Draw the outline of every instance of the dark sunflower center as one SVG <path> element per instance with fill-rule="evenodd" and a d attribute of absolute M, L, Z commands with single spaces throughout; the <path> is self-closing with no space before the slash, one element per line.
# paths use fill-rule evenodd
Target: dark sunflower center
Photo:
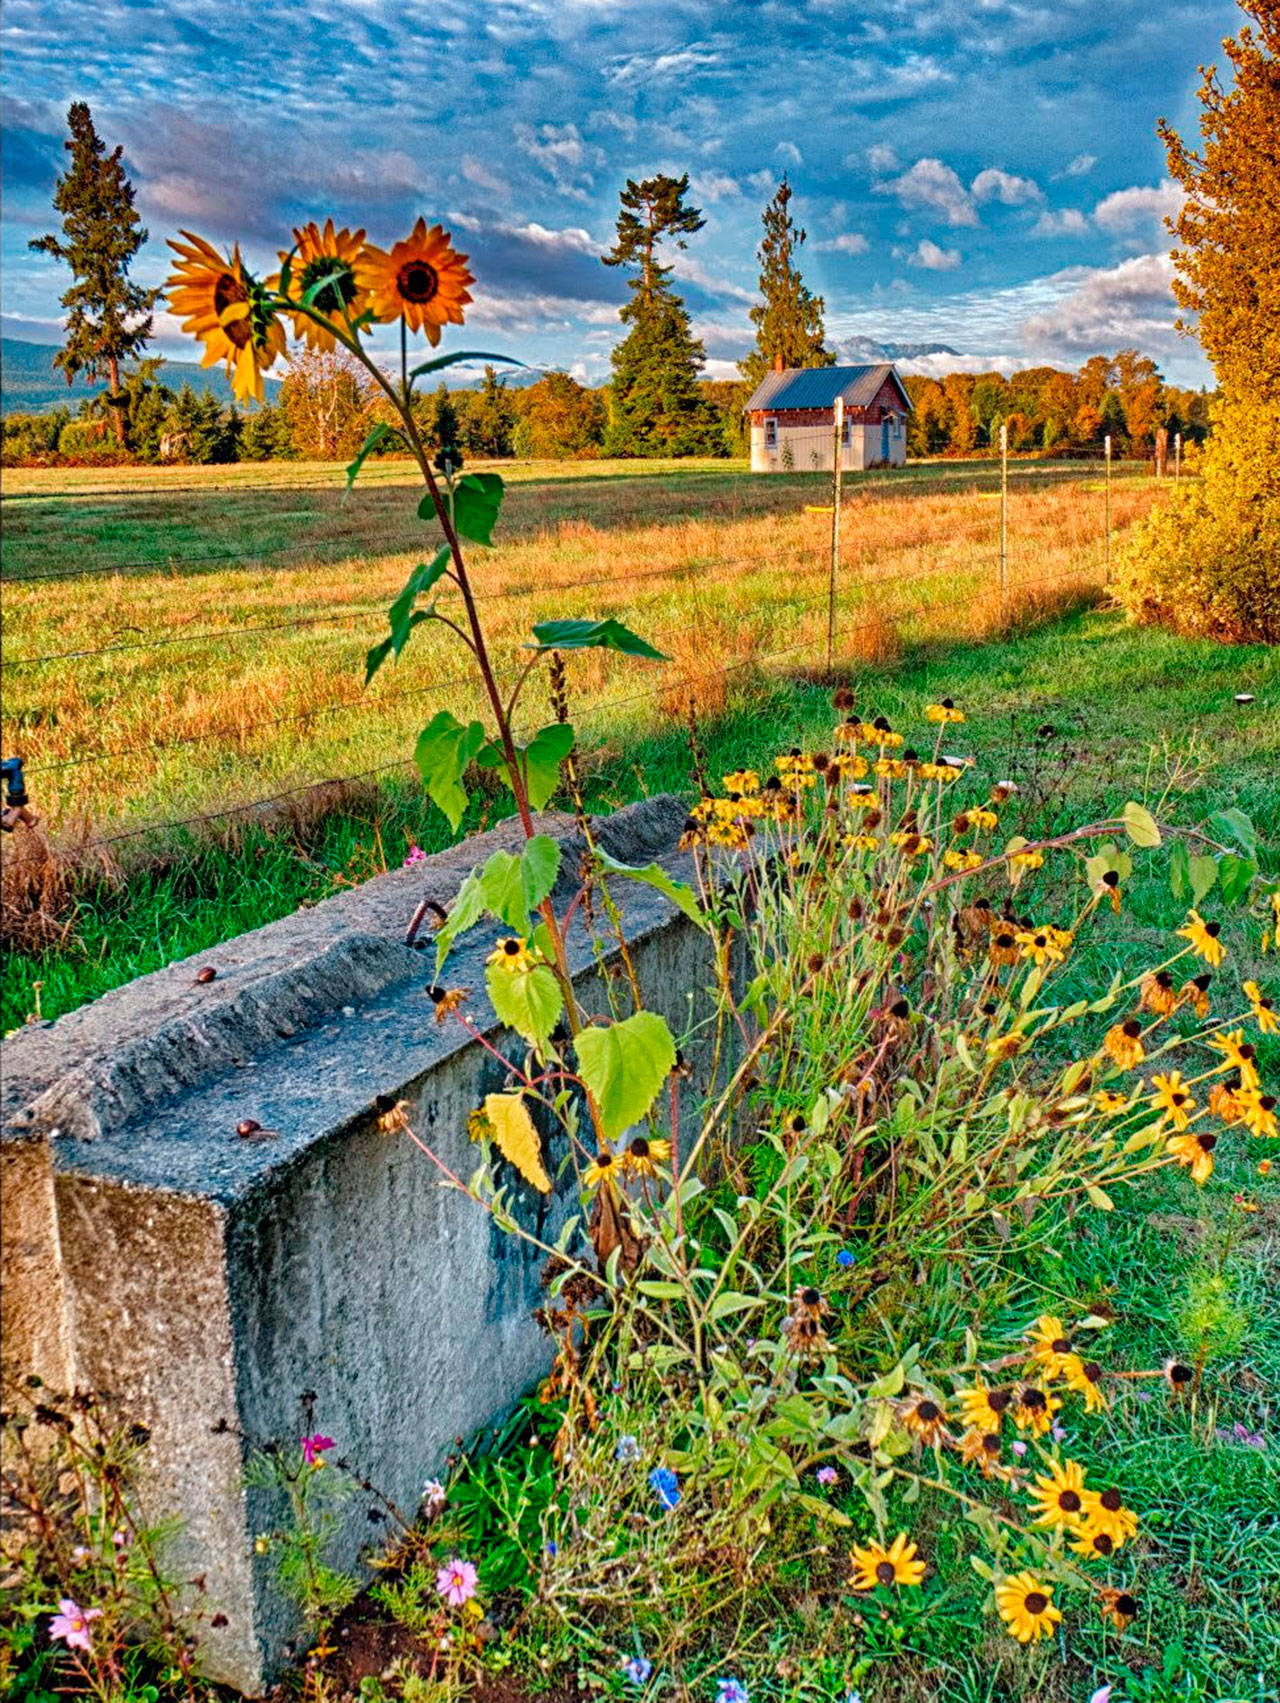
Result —
<path fill-rule="evenodd" d="M 982 1445 L 984 1452 L 990 1455 L 998 1455 L 1001 1451 L 1001 1439 L 999 1433 L 988 1433 L 983 1436 Z"/>
<path fill-rule="evenodd" d="M 1099 1533 L 1094 1535 L 1092 1542 L 1096 1553 L 1105 1557 L 1111 1555 L 1114 1549 L 1114 1544 L 1110 1536 L 1104 1533 Z"/>
<path fill-rule="evenodd" d="M 219 275 L 214 292 L 214 306 L 224 333 L 236 348 L 244 348 L 253 336 L 250 315 L 238 316 L 228 323 L 223 323 L 223 315 L 228 308 L 249 301 L 248 292 L 242 283 L 231 273 L 225 272 Z"/>
<path fill-rule="evenodd" d="M 1205 925 L 1205 933 L 1211 938 L 1216 939 L 1221 931 L 1220 925 L 1216 922 L 1212 922 Z"/>
<path fill-rule="evenodd" d="M 1099 1383 L 1102 1373 L 1102 1368 L 1098 1362 L 1087 1362 L 1082 1365 L 1083 1374 L 1090 1383 Z"/>
<path fill-rule="evenodd" d="M 1032 1591 L 1027 1594 L 1024 1600 L 1024 1605 L 1028 1613 L 1035 1616 L 1042 1614 L 1048 1605 L 1048 1599 L 1042 1592 Z"/>
<path fill-rule="evenodd" d="M 806 1307 L 814 1308 L 821 1304 L 821 1294 L 816 1288 L 808 1287 L 802 1291 L 802 1301 Z"/>
<path fill-rule="evenodd" d="M 1193 1374 L 1191 1368 L 1183 1364 L 1176 1364 L 1170 1368 L 1170 1380 L 1176 1384 L 1182 1384 L 1191 1381 Z"/>
<path fill-rule="evenodd" d="M 1119 1492 L 1114 1489 L 1110 1489 L 1103 1493 L 1100 1499 L 1101 1505 L 1109 1511 L 1114 1512 L 1118 1511 L 1122 1505 L 1122 1500 Z"/>
<path fill-rule="evenodd" d="M 402 298 L 411 303 L 422 305 L 432 300 L 439 291 L 439 277 L 435 269 L 420 257 L 404 262 L 397 272 L 397 289 Z"/>
<path fill-rule="evenodd" d="M 881 1561 L 876 1568 L 876 1578 L 879 1583 L 885 1585 L 893 1584 L 895 1577 L 895 1569 L 892 1563 L 888 1561 Z"/>
<path fill-rule="evenodd" d="M 1115 1609 L 1118 1614 L 1126 1618 L 1132 1618 L 1136 1615 L 1138 1608 L 1137 1600 L 1131 1595 L 1123 1592 L 1115 1601 Z"/>
<path fill-rule="evenodd" d="M 916 1410 L 918 1418 L 925 1423 L 933 1423 L 941 1418 L 941 1411 L 937 1405 L 930 1400 L 926 1399 L 919 1402 Z"/>
<path fill-rule="evenodd" d="M 1179 1091 L 1175 1091 L 1170 1097 L 1170 1103 L 1176 1107 L 1182 1106 L 1187 1101 L 1187 1095 Z"/>
<path fill-rule="evenodd" d="M 521 948 L 519 942 L 513 938 L 509 938 L 503 942 L 503 951 L 509 956 L 514 956 L 519 955 Z"/>
<path fill-rule="evenodd" d="M 1073 1513 L 1078 1511 L 1081 1507 L 1081 1499 L 1078 1493 L 1070 1489 L 1061 1492 L 1058 1499 L 1058 1505 L 1064 1512 Z"/>
<path fill-rule="evenodd" d="M 614 1162 L 613 1155 L 605 1153 L 601 1153 L 597 1155 L 596 1163 L 598 1168 L 602 1171 L 609 1169 Z"/>
<path fill-rule="evenodd" d="M 1141 1033 L 1141 1025 L 1138 1021 L 1130 1019 L 1123 1026 L 1123 1032 L 1126 1037 L 1130 1039 L 1136 1039 Z"/>
<path fill-rule="evenodd" d="M 327 276 L 332 280 L 313 297 L 313 306 L 323 314 L 336 313 L 352 302 L 356 294 L 356 288 L 353 270 L 349 265 L 333 255 L 319 255 L 306 262 L 301 272 L 300 285 L 302 294 Z"/>

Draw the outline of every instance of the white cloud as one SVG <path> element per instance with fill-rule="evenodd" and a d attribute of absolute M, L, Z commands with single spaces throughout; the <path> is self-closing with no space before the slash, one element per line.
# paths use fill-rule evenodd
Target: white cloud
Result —
<path fill-rule="evenodd" d="M 800 150 L 794 143 L 785 140 L 778 143 L 774 151 L 776 155 L 792 165 L 799 166 L 803 164 L 803 156 Z"/>
<path fill-rule="evenodd" d="M 961 253 L 954 249 L 944 249 L 927 238 L 921 240 L 914 251 L 906 256 L 907 264 L 916 267 L 932 271 L 946 271 L 956 269 L 961 263 Z"/>
<path fill-rule="evenodd" d="M 1116 233 L 1122 233 L 1155 221 L 1176 217 L 1185 199 L 1182 189 L 1170 179 L 1165 179 L 1156 187 L 1136 186 L 1113 192 L 1098 203 L 1093 212 L 1094 222 L 1102 229 Z"/>
<path fill-rule="evenodd" d="M 617 84 L 663 81 L 683 77 L 719 63 L 721 55 L 707 45 L 693 44 L 686 48 L 652 54 L 634 54 L 618 61 L 608 74 L 610 82 Z"/>
<path fill-rule="evenodd" d="M 713 296 L 745 303 L 754 303 L 756 298 L 753 293 L 728 280 L 711 273 L 701 261 L 683 250 L 675 250 L 670 257 L 669 264 L 677 277 L 697 285 Z"/>
<path fill-rule="evenodd" d="M 866 151 L 866 161 L 871 171 L 879 176 L 899 169 L 899 160 L 895 149 L 886 143 L 877 143 L 869 146 Z M 845 164 L 850 167 L 857 162 L 857 155 L 851 155 L 846 158 Z"/>
<path fill-rule="evenodd" d="M 510 195 L 510 186 L 501 178 L 481 162 L 469 154 L 464 154 L 460 164 L 460 172 L 462 177 L 473 186 L 501 196 Z"/>
<path fill-rule="evenodd" d="M 746 178 L 746 184 L 752 189 L 761 194 L 771 193 L 777 186 L 777 176 L 774 171 L 768 168 L 763 168 L 749 174 Z"/>
<path fill-rule="evenodd" d="M 562 125 L 543 123 L 536 126 L 520 123 L 514 127 L 517 149 L 547 172 L 562 193 L 584 198 L 594 182 L 593 170 L 604 163 L 605 157 L 601 150 L 585 142 L 576 124 L 569 122 Z"/>
<path fill-rule="evenodd" d="M 974 200 L 979 203 L 995 200 L 1006 206 L 1020 206 L 1043 199 L 1043 195 L 1038 185 L 1031 179 L 1010 174 L 998 168 L 986 168 L 974 178 L 970 187 Z"/>
<path fill-rule="evenodd" d="M 955 171 L 938 158 L 920 158 L 904 175 L 872 186 L 876 192 L 894 195 L 904 207 L 921 209 L 939 214 L 950 227 L 975 226 L 979 222 L 970 197 Z"/>
<path fill-rule="evenodd" d="M 1169 254 L 1151 253 L 1130 258 L 1109 269 L 1076 268 L 1058 276 L 1062 283 L 1072 286 L 1055 304 L 1025 320 L 1020 329 L 1028 345 L 1070 356 L 1083 356 L 1131 345 L 1152 354 L 1178 347 L 1179 338 L 1174 326 L 1176 311 L 1171 289 L 1174 268 Z"/>
<path fill-rule="evenodd" d="M 741 196 L 742 190 L 736 179 L 726 173 L 712 171 L 705 173 L 694 173 L 692 180 L 692 186 L 695 199 L 699 202 L 708 202 L 712 203 Z"/>
<path fill-rule="evenodd" d="M 816 252 L 831 252 L 849 255 L 858 255 L 868 253 L 869 245 L 867 238 L 859 232 L 840 233 L 832 238 L 815 242 L 811 245 Z"/>
<path fill-rule="evenodd" d="M 1075 156 L 1064 169 L 1063 176 L 1072 177 L 1087 175 L 1097 162 L 1097 156 L 1089 153 L 1082 153 Z"/>
<path fill-rule="evenodd" d="M 901 373 L 940 379 L 954 372 L 978 373 L 999 372 L 1006 376 L 1028 365 L 1025 360 L 1005 354 L 965 354 L 940 351 L 913 357 L 897 359 L 895 363 Z"/>
<path fill-rule="evenodd" d="M 1076 209 L 1043 210 L 1032 229 L 1032 236 L 1050 237 L 1087 235 L 1090 229 L 1088 221 L 1084 214 Z"/>

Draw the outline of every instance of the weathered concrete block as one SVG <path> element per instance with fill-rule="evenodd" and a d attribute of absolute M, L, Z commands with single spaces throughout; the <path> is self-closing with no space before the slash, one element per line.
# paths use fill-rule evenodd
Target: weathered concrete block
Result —
<path fill-rule="evenodd" d="M 182 1516 L 174 1568 L 207 1578 L 208 1601 L 229 1619 L 203 1646 L 208 1673 L 254 1695 L 277 1673 L 296 1624 L 251 1540 L 279 1518 L 266 1493 L 243 1486 L 244 1452 L 258 1442 L 298 1436 L 300 1393 L 314 1390 L 316 1422 L 391 1498 L 410 1508 L 456 1438 L 498 1417 L 546 1367 L 549 1348 L 532 1321 L 540 1261 L 451 1188 L 408 1141 L 379 1131 L 374 1103 L 382 1094 L 409 1101 L 412 1125 L 460 1176 L 474 1169 L 465 1116 L 503 1078 L 499 1063 L 455 1024 L 437 1025 L 426 993 L 433 957 L 403 945 L 408 920 L 422 895 L 447 905 L 470 867 L 519 835 L 511 823 L 411 870 L 398 871 L 116 991 L 49 1026 L 22 1032 L 4 1044 L 6 1356 L 38 1369 L 51 1383 L 105 1389 L 152 1432 L 145 1494 L 153 1511 Z M 691 992 L 708 982 L 705 941 L 665 899 L 644 886 L 619 891 L 629 949 L 650 1003 L 680 1031 L 689 1025 Z M 635 806 L 597 824 L 602 843 L 623 861 L 661 860 L 680 877 L 689 870 L 674 848 L 684 808 L 666 797 Z M 483 927 L 450 958 L 449 981 L 476 989 L 468 1014 L 497 1046 L 515 1048 L 484 999 L 484 959 L 498 930 Z M 569 941 L 572 972 L 588 1011 L 605 1007 L 581 913 Z M 568 1202 L 517 1188 L 515 1209 L 552 1240 Z M 571 818 L 547 816 L 539 826 L 564 842 L 562 901 L 573 891 L 580 848 Z M 342 1541 L 349 1562 L 371 1532 L 358 1502 Z M 250 1141 L 236 1133 L 245 1118 L 273 1133 Z M 195 971 L 211 963 L 217 978 L 200 984 Z"/>

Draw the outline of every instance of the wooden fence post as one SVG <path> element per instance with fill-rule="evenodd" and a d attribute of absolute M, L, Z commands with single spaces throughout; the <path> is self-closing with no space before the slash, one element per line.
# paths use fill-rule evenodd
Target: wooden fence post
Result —
<path fill-rule="evenodd" d="M 1000 430 L 1001 474 L 999 588 L 1000 618 L 1004 619 L 1006 604 L 1007 556 L 1008 445 L 1008 422 L 1002 422 Z"/>
<path fill-rule="evenodd" d="M 1104 554 L 1104 582 L 1109 585 L 1110 581 L 1111 506 L 1112 442 L 1112 438 L 1109 433 L 1104 439 L 1105 459 L 1105 531 Z"/>
<path fill-rule="evenodd" d="M 834 404 L 832 524 L 827 647 L 827 670 L 830 675 L 834 666 L 834 657 L 838 571 L 839 566 L 844 422 L 844 398 L 838 395 Z"/>

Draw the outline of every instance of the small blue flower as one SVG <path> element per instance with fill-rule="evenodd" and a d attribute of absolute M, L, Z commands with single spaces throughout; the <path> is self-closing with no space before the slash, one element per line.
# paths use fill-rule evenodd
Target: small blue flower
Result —
<path fill-rule="evenodd" d="M 638 1687 L 643 1687 L 647 1682 L 652 1672 L 652 1662 L 642 1656 L 635 1656 L 622 1664 L 622 1670 L 626 1678 Z"/>
<path fill-rule="evenodd" d="M 664 1508 L 668 1510 L 674 1509 L 679 1502 L 680 1494 L 677 1475 L 672 1469 L 660 1467 L 652 1470 L 649 1475 L 649 1483 Z M 727 1703 L 745 1703 L 745 1699 L 729 1699 Z"/>
<path fill-rule="evenodd" d="M 862 1703 L 861 1692 L 855 1689 L 849 1693 L 843 1703 Z"/>
<path fill-rule="evenodd" d="M 716 1703 L 749 1703 L 749 1693 L 746 1687 L 738 1680 L 734 1678 L 723 1678 L 718 1681 Z"/>
<path fill-rule="evenodd" d="M 637 1438 L 632 1434 L 624 1434 L 618 1440 L 615 1451 L 616 1459 L 621 1462 L 628 1463 L 636 1461 L 640 1455 L 640 1450 Z"/>
<path fill-rule="evenodd" d="M 547 1554 L 554 1558 L 558 1552 L 558 1548 L 557 1543 L 553 1540 L 549 1540 L 545 1546 Z"/>
<path fill-rule="evenodd" d="M 852 1267 L 856 1262 L 856 1257 L 850 1250 L 844 1249 L 840 1249 L 836 1255 L 836 1263 L 840 1266 L 845 1268 Z"/>

